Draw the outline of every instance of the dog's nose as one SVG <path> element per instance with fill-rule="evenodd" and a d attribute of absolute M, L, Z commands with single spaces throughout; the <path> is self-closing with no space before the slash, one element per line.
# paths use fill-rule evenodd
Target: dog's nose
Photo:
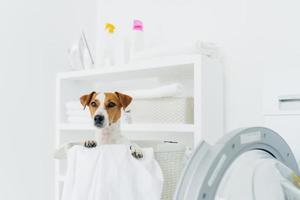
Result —
<path fill-rule="evenodd" d="M 97 122 L 103 122 L 104 120 L 104 116 L 102 115 L 97 115 L 94 117 L 94 121 Z"/>

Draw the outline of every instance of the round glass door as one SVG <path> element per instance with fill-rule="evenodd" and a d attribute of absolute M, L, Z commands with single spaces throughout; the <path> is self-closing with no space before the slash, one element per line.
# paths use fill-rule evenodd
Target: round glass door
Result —
<path fill-rule="evenodd" d="M 298 177 L 300 186 L 299 169 L 295 158 L 290 148 L 280 135 L 269 129 L 260 127 L 250 127 L 252 128 L 239 129 L 227 134 L 214 145 L 209 145 L 203 140 L 194 151 L 181 176 L 173 200 L 263 200 L 270 199 L 275 200 L 300 199 L 300 191 L 293 182 L 293 176 Z"/>
<path fill-rule="evenodd" d="M 253 150 L 244 153 L 237 158 L 226 171 L 219 185 L 215 196 L 215 200 L 264 200 L 268 199 L 277 200 L 284 200 L 284 192 L 280 183 L 283 178 L 276 166 L 278 162 L 273 156 L 265 151 L 259 150 Z"/>

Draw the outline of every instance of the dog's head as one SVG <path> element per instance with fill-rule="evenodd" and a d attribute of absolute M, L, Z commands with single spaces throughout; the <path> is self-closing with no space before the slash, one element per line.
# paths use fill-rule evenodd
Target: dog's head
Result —
<path fill-rule="evenodd" d="M 81 96 L 80 101 L 84 108 L 88 107 L 90 111 L 91 116 L 94 122 L 94 125 L 98 128 L 105 128 L 110 126 L 118 122 L 121 116 L 121 110 L 126 108 L 131 102 L 132 101 L 132 97 L 128 96 L 128 95 L 117 92 L 111 93 L 113 92 L 100 93 L 94 92 L 90 92 L 92 93 Z"/>

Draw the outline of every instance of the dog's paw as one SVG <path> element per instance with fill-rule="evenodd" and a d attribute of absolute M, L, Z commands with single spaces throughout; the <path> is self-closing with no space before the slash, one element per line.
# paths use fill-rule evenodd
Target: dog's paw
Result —
<path fill-rule="evenodd" d="M 143 157 L 143 153 L 141 149 L 137 147 L 131 146 L 130 145 L 131 154 L 134 158 L 138 159 L 142 159 Z"/>
<path fill-rule="evenodd" d="M 89 140 L 84 142 L 84 147 L 91 148 L 93 148 L 97 146 L 97 142 L 93 140 Z"/>

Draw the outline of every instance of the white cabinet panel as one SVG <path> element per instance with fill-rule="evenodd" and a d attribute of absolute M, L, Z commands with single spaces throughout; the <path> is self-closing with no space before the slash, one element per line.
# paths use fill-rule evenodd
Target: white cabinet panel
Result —
<path fill-rule="evenodd" d="M 287 69 L 268 72 L 264 74 L 263 107 L 263 112 L 265 115 L 290 114 L 300 114 L 299 104 L 300 100 L 298 97 L 300 97 L 300 77 L 299 79 L 300 72 L 300 68 L 294 68 L 292 69 Z"/>

